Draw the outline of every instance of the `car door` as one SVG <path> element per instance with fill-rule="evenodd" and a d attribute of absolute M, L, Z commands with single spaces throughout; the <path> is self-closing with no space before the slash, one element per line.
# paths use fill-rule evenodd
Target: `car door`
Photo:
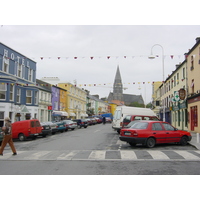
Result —
<path fill-rule="evenodd" d="M 180 141 L 180 136 L 179 131 L 172 126 L 170 124 L 166 123 L 163 122 L 162 124 L 164 127 L 166 134 L 166 141 L 167 143 L 178 142 Z"/>
<path fill-rule="evenodd" d="M 152 125 L 151 129 L 151 135 L 155 137 L 156 139 L 156 143 L 166 143 L 166 132 L 163 128 L 160 122 L 155 122 L 150 124 Z"/>

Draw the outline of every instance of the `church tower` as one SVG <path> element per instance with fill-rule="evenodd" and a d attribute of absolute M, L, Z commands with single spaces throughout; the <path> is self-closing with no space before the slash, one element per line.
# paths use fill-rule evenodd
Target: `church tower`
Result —
<path fill-rule="evenodd" d="M 119 69 L 119 65 L 117 68 L 117 70 L 113 86 L 113 100 L 116 100 L 123 101 L 123 87 L 122 83 L 121 76 Z"/>

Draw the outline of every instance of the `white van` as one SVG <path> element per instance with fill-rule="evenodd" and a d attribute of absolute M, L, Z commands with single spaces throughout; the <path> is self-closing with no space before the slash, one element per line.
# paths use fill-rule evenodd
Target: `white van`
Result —
<path fill-rule="evenodd" d="M 119 134 L 122 126 L 123 119 L 128 115 L 133 115 L 152 116 L 156 116 L 156 115 L 151 109 L 147 108 L 132 107 L 124 106 L 117 106 L 117 107 L 114 114 L 113 118 L 112 127 L 115 131 L 116 129 Z"/>

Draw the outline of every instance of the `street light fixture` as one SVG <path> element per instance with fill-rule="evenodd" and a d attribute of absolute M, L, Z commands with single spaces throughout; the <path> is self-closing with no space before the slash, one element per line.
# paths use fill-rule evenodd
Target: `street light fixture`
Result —
<path fill-rule="evenodd" d="M 164 89 L 164 80 L 165 82 L 164 75 L 164 49 L 160 44 L 157 44 L 153 45 L 151 49 L 151 53 L 149 57 L 147 58 L 151 59 L 155 59 L 156 57 L 157 56 L 153 55 L 153 51 L 152 51 L 155 46 L 157 46 L 161 47 L 162 51 L 162 63 L 163 77 L 163 91 Z M 165 121 L 165 100 L 164 98 L 163 112 L 163 121 Z"/>

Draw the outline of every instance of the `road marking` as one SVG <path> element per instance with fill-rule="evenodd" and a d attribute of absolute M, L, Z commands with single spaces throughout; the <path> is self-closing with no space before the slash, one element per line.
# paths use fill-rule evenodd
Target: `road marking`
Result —
<path fill-rule="evenodd" d="M 99 130 L 95 130 L 94 133 L 101 131 Z"/>
<path fill-rule="evenodd" d="M 56 158 L 59 160 L 70 160 L 79 152 L 77 151 L 73 151 L 67 154 L 63 153 L 65 154 L 62 154 L 58 157 Z"/>
<path fill-rule="evenodd" d="M 157 160 L 162 159 L 168 160 L 170 158 L 168 156 L 161 151 L 151 150 L 153 151 L 147 151 L 153 158 L 153 159 Z"/>
<path fill-rule="evenodd" d="M 185 159 L 189 160 L 193 160 L 196 159 L 194 160 L 198 159 L 199 161 L 200 158 L 194 155 L 193 154 L 186 151 L 181 151 L 175 150 L 174 152 L 178 153 L 180 155 Z"/>
<path fill-rule="evenodd" d="M 103 150 L 97 151 L 99 150 L 95 151 L 92 151 L 88 158 L 89 159 L 98 159 L 96 160 L 101 159 L 105 159 L 105 157 L 106 151 L 101 151 Z"/>
<path fill-rule="evenodd" d="M 121 155 L 121 159 L 124 160 L 136 160 L 137 158 L 137 157 L 134 151 L 120 151 Z"/>
<path fill-rule="evenodd" d="M 126 142 L 119 140 L 118 140 L 116 144 L 119 145 L 126 144 Z"/>
<path fill-rule="evenodd" d="M 51 152 L 52 151 L 41 151 L 34 153 L 27 157 L 24 157 L 24 159 L 33 160 L 31 159 L 36 160 L 45 155 Z"/>

